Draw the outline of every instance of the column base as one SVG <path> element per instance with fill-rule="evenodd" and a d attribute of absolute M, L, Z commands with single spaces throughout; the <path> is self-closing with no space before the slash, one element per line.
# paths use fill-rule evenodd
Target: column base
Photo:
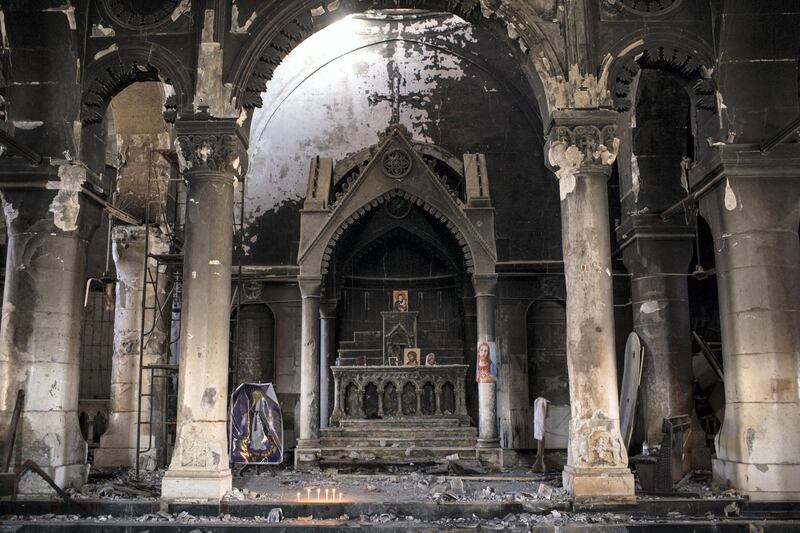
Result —
<path fill-rule="evenodd" d="M 479 448 L 499 448 L 499 438 L 482 438 L 478 437 L 476 447 Z"/>
<path fill-rule="evenodd" d="M 763 464 L 743 463 L 724 459 L 714 458 L 712 462 L 713 480 L 714 484 L 725 489 L 731 488 L 742 494 L 746 495 L 753 501 L 800 501 L 800 464 Z"/>
<path fill-rule="evenodd" d="M 573 497 L 576 502 L 610 501 L 619 502 L 635 502 L 634 477 L 631 471 L 627 468 L 577 468 L 567 465 L 563 472 L 563 486 Z"/>
<path fill-rule="evenodd" d="M 322 452 L 320 447 L 320 443 L 318 439 L 298 439 L 294 454 L 294 466 L 296 470 L 310 470 L 318 467 Z"/>
<path fill-rule="evenodd" d="M 168 471 L 164 476 L 162 482 L 161 499 L 166 500 L 220 500 L 232 487 L 232 477 L 230 469 L 222 471 L 192 471 L 188 470 Z"/>

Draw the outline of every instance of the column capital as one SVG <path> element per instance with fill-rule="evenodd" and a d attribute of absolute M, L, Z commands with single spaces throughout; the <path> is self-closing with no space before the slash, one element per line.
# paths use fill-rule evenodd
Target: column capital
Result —
<path fill-rule="evenodd" d="M 325 299 L 320 301 L 320 317 L 323 319 L 335 319 L 337 315 L 337 308 L 338 300 L 332 299 Z"/>
<path fill-rule="evenodd" d="M 706 157 L 697 162 L 689 171 L 688 176 L 691 189 L 706 192 L 722 177 L 753 178 L 771 177 L 778 178 L 800 178 L 800 143 L 778 145 L 768 152 L 762 152 L 760 145 L 734 144 L 714 146 L 707 153 Z"/>
<path fill-rule="evenodd" d="M 192 119 L 179 120 L 175 124 L 176 136 L 175 145 L 181 170 L 188 178 L 195 174 L 229 174 L 231 178 L 244 175 L 246 171 L 248 142 L 243 131 L 234 119 L 204 119 L 199 116 Z"/>
<path fill-rule="evenodd" d="M 496 296 L 496 292 L 498 277 L 496 274 L 474 274 L 472 277 L 472 282 L 476 297 L 492 297 Z"/>
<path fill-rule="evenodd" d="M 303 299 L 310 298 L 320 298 L 321 294 L 322 278 L 321 276 L 298 276 L 298 285 Z"/>
<path fill-rule="evenodd" d="M 619 148 L 619 140 L 616 136 L 617 113 L 610 110 L 561 110 L 553 112 L 548 135 L 548 162 L 557 169 L 555 172 L 558 179 L 570 177 L 574 178 L 576 174 L 583 173 L 596 175 L 603 174 L 610 177 L 611 167 L 616 159 Z"/>

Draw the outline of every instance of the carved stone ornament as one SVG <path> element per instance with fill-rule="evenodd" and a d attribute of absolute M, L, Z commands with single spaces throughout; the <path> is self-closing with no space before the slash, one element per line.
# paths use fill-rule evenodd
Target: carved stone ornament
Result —
<path fill-rule="evenodd" d="M 410 213 L 411 205 L 409 201 L 400 196 L 395 196 L 386 202 L 386 209 L 389 216 L 395 219 L 403 219 Z"/>
<path fill-rule="evenodd" d="M 157 26 L 173 19 L 172 15 L 180 4 L 180 0 L 103 0 L 100 4 L 101 8 L 106 16 L 117 25 L 134 30 L 140 30 Z"/>
<path fill-rule="evenodd" d="M 240 147 L 237 138 L 231 135 L 185 135 L 177 137 L 176 146 L 179 163 L 182 171 L 193 170 L 209 170 L 223 172 L 233 172 L 238 174 L 241 170 Z"/>
<path fill-rule="evenodd" d="M 609 419 L 599 414 L 589 419 L 573 419 L 570 423 L 570 444 L 571 464 L 578 467 L 622 467 L 627 466 L 628 459 L 626 451 L 622 443 L 617 421 Z"/>
<path fill-rule="evenodd" d="M 610 166 L 615 162 L 619 148 L 619 140 L 616 136 L 616 126 L 611 125 L 601 128 L 593 126 L 576 126 L 572 128 L 564 126 L 556 126 L 551 133 L 549 156 L 550 164 L 559 169 L 555 172 L 559 179 L 568 176 L 574 176 L 581 166 L 590 164 Z"/>
<path fill-rule="evenodd" d="M 613 7 L 617 7 L 635 14 L 647 16 L 648 15 L 663 14 L 674 9 L 680 4 L 681 0 L 606 0 L 607 4 Z"/>
<path fill-rule="evenodd" d="M 404 150 L 396 148 L 386 152 L 382 159 L 382 166 L 383 170 L 387 176 L 393 179 L 400 179 L 408 175 L 412 167 L 412 160 L 410 155 Z"/>
<path fill-rule="evenodd" d="M 261 282 L 255 281 L 249 281 L 244 284 L 243 291 L 246 301 L 252 301 L 260 299 L 263 292 L 263 286 Z"/>

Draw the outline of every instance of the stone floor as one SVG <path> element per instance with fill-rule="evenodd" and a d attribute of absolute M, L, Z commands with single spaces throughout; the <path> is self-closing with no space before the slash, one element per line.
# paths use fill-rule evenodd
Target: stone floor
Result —
<path fill-rule="evenodd" d="M 559 471 L 543 475 L 519 468 L 500 473 L 470 471 L 475 465 L 461 463 L 436 466 L 437 473 L 426 473 L 421 467 L 372 471 L 356 469 L 300 473 L 290 469 L 249 468 L 234 478 L 234 488 L 221 503 L 183 502 L 167 504 L 158 500 L 162 471 L 146 472 L 137 480 L 130 471 L 95 471 L 81 491 L 71 491 L 71 503 L 30 499 L 0 501 L 0 532 L 11 531 L 170 531 L 201 532 L 253 531 L 264 527 L 302 531 L 313 527 L 335 531 L 456 531 L 479 530 L 526 531 L 566 531 L 592 529 L 615 531 L 800 531 L 800 506 L 788 504 L 754 505 L 732 493 L 713 493 L 708 483 L 708 473 L 697 472 L 682 481 L 677 495 L 668 498 L 638 494 L 637 503 L 621 506 L 602 504 L 580 506 L 572 503 L 562 488 Z"/>

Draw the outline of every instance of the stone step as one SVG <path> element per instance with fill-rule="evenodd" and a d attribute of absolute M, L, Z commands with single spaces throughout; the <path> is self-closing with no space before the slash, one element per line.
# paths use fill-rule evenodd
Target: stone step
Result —
<path fill-rule="evenodd" d="M 447 427 L 431 428 L 409 427 L 391 428 L 387 427 L 363 429 L 365 428 L 350 427 L 352 428 L 326 428 L 321 430 L 321 438 L 358 439 L 391 439 L 408 440 L 416 437 L 423 438 L 462 439 L 477 438 L 477 428 L 469 427 Z"/>
<path fill-rule="evenodd" d="M 394 429 L 399 430 L 406 429 L 418 431 L 433 428 L 446 428 L 469 429 L 471 427 L 462 423 L 462 419 L 455 417 L 450 417 L 439 416 L 430 418 L 424 417 L 412 417 L 377 419 L 344 419 L 339 421 L 339 429 L 348 429 L 353 428 L 365 431 L 375 431 L 385 429 Z"/>
<path fill-rule="evenodd" d="M 406 438 L 386 437 L 365 437 L 361 436 L 345 437 L 333 437 L 323 436 L 320 440 L 321 446 L 325 448 L 337 448 L 360 449 L 365 447 L 388 448 L 407 448 L 412 446 L 423 447 L 474 447 L 477 441 L 475 436 L 465 436 L 461 438 L 451 437 L 410 435 Z"/>
<path fill-rule="evenodd" d="M 409 446 L 407 447 L 370 447 L 352 448 L 322 447 L 321 452 L 321 458 L 320 463 L 324 465 L 353 465 L 367 462 L 372 465 L 401 465 L 438 462 L 454 454 L 458 454 L 460 459 L 473 459 L 478 458 L 478 453 L 475 447 L 455 446 Z"/>

